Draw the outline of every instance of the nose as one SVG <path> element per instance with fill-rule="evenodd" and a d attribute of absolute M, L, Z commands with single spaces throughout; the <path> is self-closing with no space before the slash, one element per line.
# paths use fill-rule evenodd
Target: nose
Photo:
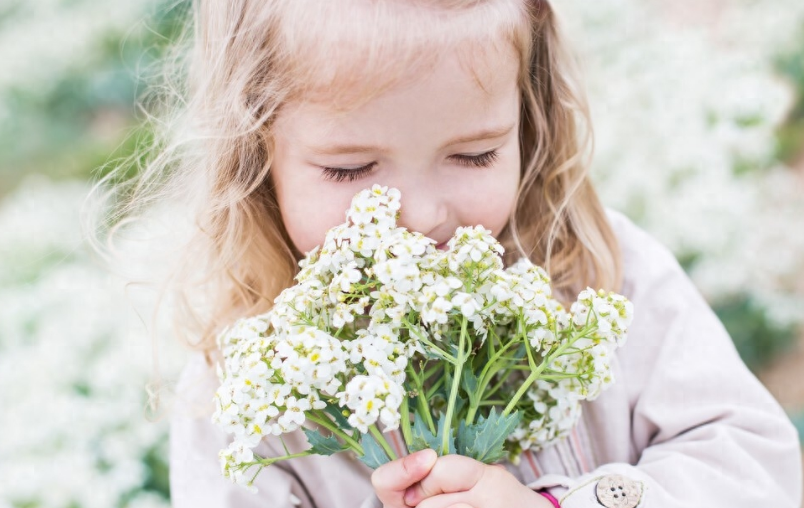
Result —
<path fill-rule="evenodd" d="M 430 179 L 420 179 L 418 182 L 396 186 L 401 193 L 401 207 L 398 225 L 414 232 L 418 232 L 439 241 L 444 240 L 444 236 L 449 233 L 444 228 L 448 226 L 449 212 L 448 195 L 439 186 L 436 182 Z"/>

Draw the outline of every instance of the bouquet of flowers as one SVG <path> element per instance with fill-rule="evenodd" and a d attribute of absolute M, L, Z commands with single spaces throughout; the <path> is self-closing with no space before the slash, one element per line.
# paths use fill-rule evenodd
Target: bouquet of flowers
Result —
<path fill-rule="evenodd" d="M 458 453 L 489 464 L 506 457 L 515 462 L 522 450 L 545 448 L 567 434 L 580 417 L 580 400 L 593 399 L 613 381 L 609 362 L 615 348 L 623 345 L 633 312 L 631 303 L 618 294 L 583 290 L 568 312 L 552 295 L 547 272 L 524 258 L 504 270 L 501 246 L 483 226 L 458 228 L 445 250 L 436 249 L 434 240 L 396 225 L 401 196 L 397 190 L 376 185 L 355 195 L 345 223 L 330 229 L 322 247 L 311 250 L 301 262 L 295 285 L 280 293 L 269 313 L 240 320 L 219 334 L 218 341 L 224 357 L 213 421 L 235 438 L 220 454 L 223 475 L 249 488 L 260 469 L 278 461 L 313 454 L 355 453 L 372 469 L 397 457 L 383 434 L 400 428 L 409 452 L 429 447 L 441 454 Z M 279 436 L 302 428 L 311 448 L 277 457 L 258 457 L 252 451 L 265 435 Z"/>

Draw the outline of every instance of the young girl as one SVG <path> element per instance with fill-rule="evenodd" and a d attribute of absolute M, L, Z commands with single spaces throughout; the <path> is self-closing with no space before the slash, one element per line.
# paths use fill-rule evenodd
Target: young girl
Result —
<path fill-rule="evenodd" d="M 265 507 L 525 507 L 799 507 L 802 469 L 796 432 L 780 407 L 741 362 L 726 332 L 669 251 L 619 213 L 602 208 L 587 175 L 590 141 L 587 109 L 553 10 L 545 0 L 200 0 L 193 12 L 194 44 L 183 116 L 191 136 L 160 156 L 142 177 L 142 190 L 161 180 L 160 168 L 170 165 L 179 195 L 195 205 L 198 231 L 184 264 L 185 276 L 204 276 L 203 292 L 210 304 L 190 322 L 203 340 L 181 376 L 171 433 L 170 472 L 173 505 L 178 508 Z M 372 471 L 348 454 L 303 457 L 265 468 L 256 478 L 256 496 L 222 477 L 217 452 L 228 445 L 228 437 L 210 422 L 213 394 L 217 386 L 215 336 L 237 318 L 267 311 L 280 291 L 291 284 L 302 255 L 323 241 L 326 230 L 342 222 L 353 194 L 376 183 L 402 192 L 401 225 L 444 243 L 459 226 L 484 225 L 505 245 L 507 264 L 524 255 L 548 269 L 558 296 L 567 301 L 587 286 L 620 292 L 632 301 L 636 312 L 627 343 L 614 360 L 615 385 L 583 408 L 583 416 L 568 438 L 544 451 L 524 453 L 520 463 L 489 466 L 461 456 L 436 457 L 430 449 L 406 456 L 398 436 L 392 436 L 401 458 Z M 265 439 L 257 450 L 263 457 L 283 454 L 280 442 Z M 292 452 L 308 446 L 298 431 L 285 439 Z"/>

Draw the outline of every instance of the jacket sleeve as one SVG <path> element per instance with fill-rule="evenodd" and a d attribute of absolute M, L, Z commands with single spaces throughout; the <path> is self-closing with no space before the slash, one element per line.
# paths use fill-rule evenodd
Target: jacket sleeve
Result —
<path fill-rule="evenodd" d="M 624 245 L 624 258 L 644 267 L 636 271 L 635 279 L 627 288 L 635 307 L 635 318 L 625 347 L 620 351 L 624 382 L 630 383 L 630 433 L 637 456 L 635 463 L 608 463 L 576 479 L 560 475 L 545 475 L 528 485 L 535 489 L 548 488 L 559 500 L 563 508 L 623 507 L 664 508 L 727 506 L 733 508 L 753 508 L 760 506 L 800 508 L 802 486 L 801 453 L 796 430 L 780 406 L 742 362 L 725 328 L 667 249 L 639 229 L 629 245 Z M 647 252 L 647 259 L 637 260 L 636 251 Z M 606 429 L 597 433 L 598 439 L 605 439 Z"/>
<path fill-rule="evenodd" d="M 328 457 L 313 455 L 279 462 L 261 470 L 254 480 L 254 485 L 259 491 L 255 494 L 225 478 L 222 474 L 217 452 L 229 446 L 231 437 L 211 422 L 214 393 L 218 386 L 218 380 L 213 368 L 208 366 L 201 353 L 191 355 L 179 380 L 171 415 L 169 462 L 171 498 L 173 508 L 313 508 L 326 506 L 332 508 L 373 508 L 378 502 L 370 482 L 370 470 L 350 454 L 338 454 Z M 283 444 L 278 438 L 271 436 L 263 439 L 255 451 L 256 455 L 267 457 L 284 455 Z M 299 430 L 283 436 L 285 445 L 294 453 L 308 448 L 306 436 Z"/>
<path fill-rule="evenodd" d="M 177 395 L 172 410 L 170 430 L 170 446 L 169 453 L 171 504 L 175 508 L 291 508 L 312 506 L 303 486 L 289 464 L 276 464 L 261 471 L 253 484 L 258 490 L 257 495 L 233 483 L 222 475 L 218 459 L 218 451 L 227 447 L 230 441 L 229 436 L 210 422 L 212 397 L 216 388 L 215 379 L 210 373 L 201 354 L 193 354 L 184 370 L 177 386 Z"/>

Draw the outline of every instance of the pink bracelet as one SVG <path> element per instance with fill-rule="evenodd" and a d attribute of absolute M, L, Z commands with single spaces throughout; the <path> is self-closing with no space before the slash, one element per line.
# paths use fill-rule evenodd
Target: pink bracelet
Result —
<path fill-rule="evenodd" d="M 549 500 L 552 504 L 554 508 L 561 508 L 558 500 L 551 494 L 547 491 L 543 490 L 536 491 Z"/>

